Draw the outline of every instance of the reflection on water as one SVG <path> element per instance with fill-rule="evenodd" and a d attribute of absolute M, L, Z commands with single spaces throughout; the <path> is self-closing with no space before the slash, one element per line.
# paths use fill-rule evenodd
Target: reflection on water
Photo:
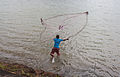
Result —
<path fill-rule="evenodd" d="M 119 0 L 83 0 L 75 0 L 77 1 L 71 0 L 60 0 L 62 1 L 56 0 L 11 0 L 13 1 L 5 0 L 1 0 L 0 3 L 0 57 L 6 59 L 20 63 L 25 64 L 34 68 L 41 68 L 44 70 L 64 75 L 65 76 L 72 77 L 70 76 L 79 77 L 100 77 L 98 76 L 105 77 L 118 77 L 120 74 L 119 75 L 120 69 L 120 59 L 119 61 L 120 55 L 119 53 L 120 49 L 120 30 L 119 28 L 120 22 L 119 23 L 120 18 L 120 10 L 119 6 L 120 2 Z M 50 59 L 49 53 L 50 53 L 53 43 L 48 46 L 44 47 L 40 47 L 40 33 L 43 29 L 42 25 L 40 23 L 40 18 L 42 17 L 47 18 L 51 16 L 68 13 L 82 12 L 84 11 L 89 11 L 89 22 L 86 28 L 77 36 L 73 38 L 66 42 L 62 43 L 61 52 L 61 56 L 60 58 L 56 58 L 56 62 L 55 64 L 51 64 Z"/>

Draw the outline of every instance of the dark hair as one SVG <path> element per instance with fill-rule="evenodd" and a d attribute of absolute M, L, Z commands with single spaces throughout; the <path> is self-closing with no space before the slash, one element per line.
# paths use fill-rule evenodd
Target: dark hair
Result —
<path fill-rule="evenodd" d="M 56 35 L 56 38 L 59 39 L 59 35 Z"/>

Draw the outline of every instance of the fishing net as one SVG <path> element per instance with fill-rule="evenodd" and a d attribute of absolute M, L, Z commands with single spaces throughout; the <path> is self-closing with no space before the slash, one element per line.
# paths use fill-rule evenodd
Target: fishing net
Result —
<path fill-rule="evenodd" d="M 52 42 L 52 39 L 55 38 L 56 35 L 60 35 L 60 38 L 71 38 L 76 36 L 84 29 L 87 24 L 88 20 L 88 12 L 82 12 L 84 13 L 80 13 L 66 14 L 54 16 L 46 19 L 42 19 L 41 17 L 41 23 L 44 28 L 41 32 L 40 35 L 41 45 L 44 46 L 46 45 L 46 47 L 49 43 L 49 47 Z"/>

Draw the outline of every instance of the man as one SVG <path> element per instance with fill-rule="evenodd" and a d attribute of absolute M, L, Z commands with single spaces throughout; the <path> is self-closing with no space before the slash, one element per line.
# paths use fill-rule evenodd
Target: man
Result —
<path fill-rule="evenodd" d="M 59 46 L 60 42 L 63 41 L 70 40 L 68 39 L 59 39 L 59 35 L 56 35 L 56 38 L 52 39 L 54 40 L 54 48 L 53 46 L 52 50 L 50 54 L 52 57 L 53 60 L 54 58 L 54 53 L 56 52 L 58 57 L 59 55 L 60 57 L 59 49 L 60 51 Z"/>

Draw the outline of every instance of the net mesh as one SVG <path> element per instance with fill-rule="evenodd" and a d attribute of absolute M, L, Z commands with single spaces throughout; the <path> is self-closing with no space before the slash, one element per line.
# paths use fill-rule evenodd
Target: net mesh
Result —
<path fill-rule="evenodd" d="M 40 40 L 41 38 L 42 42 L 41 43 L 43 46 L 50 44 L 51 44 L 51 40 L 57 35 L 60 35 L 60 38 L 70 38 L 74 37 L 80 33 L 85 27 L 87 25 L 88 19 L 88 12 L 84 12 L 82 13 L 66 14 L 54 16 L 46 19 L 41 19 L 42 26 L 45 28 L 41 31 Z M 43 45 L 42 43 L 43 42 L 45 44 Z"/>

